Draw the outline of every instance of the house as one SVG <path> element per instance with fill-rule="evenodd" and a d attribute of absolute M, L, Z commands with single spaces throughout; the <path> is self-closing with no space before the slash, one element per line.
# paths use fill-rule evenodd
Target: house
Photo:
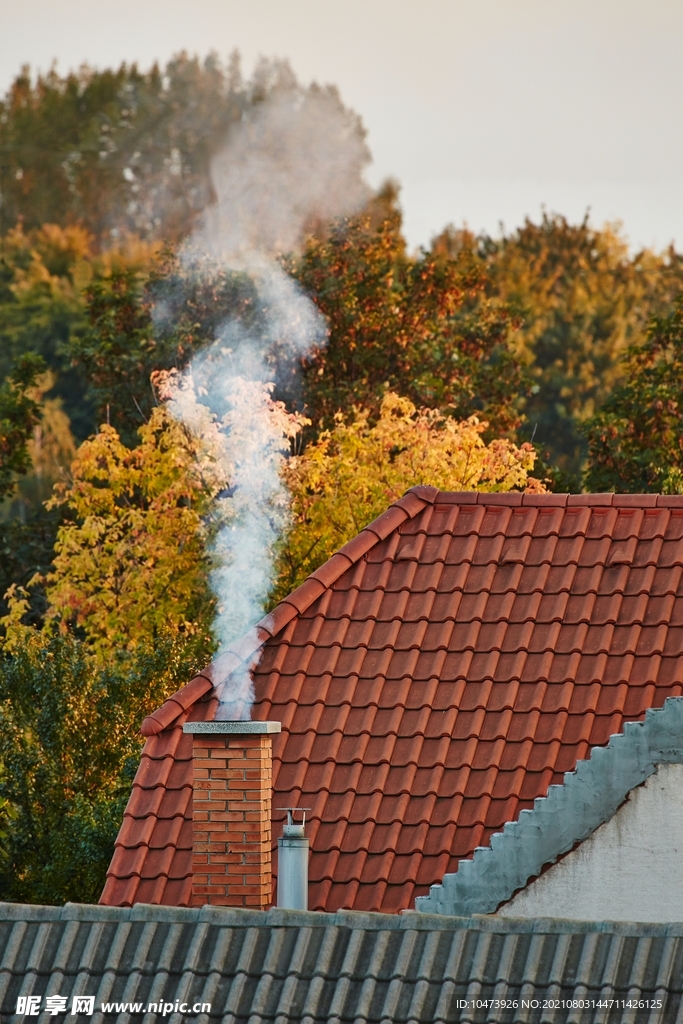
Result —
<path fill-rule="evenodd" d="M 385 915 L 342 911 L 332 914 L 275 909 L 267 912 L 219 907 L 183 908 L 143 905 L 127 908 L 75 905 L 45 907 L 0 904 L 0 1019 L 31 1021 L 26 1008 L 41 1010 L 40 1020 L 91 1020 L 97 1024 L 129 1024 L 134 1021 L 258 1024 L 292 1024 L 322 1022 L 445 1024 L 516 1021 L 646 1021 L 656 1024 L 681 1019 L 680 965 L 683 960 L 683 926 L 532 921 L 490 917 L 469 920 L 421 914 Z M 82 1015 L 70 1016 L 74 998 L 93 999 Z M 50 998 L 56 1015 L 49 1015 Z"/>
<path fill-rule="evenodd" d="M 544 916 L 561 903 L 569 916 L 627 920 L 639 915 L 649 921 L 683 920 L 683 865 L 679 794 L 683 776 L 683 497 L 647 495 L 546 495 L 451 493 L 416 486 L 328 561 L 253 630 L 142 723 L 146 742 L 100 902 L 111 907 L 237 903 L 265 908 L 272 903 L 271 852 L 288 806 L 308 807 L 309 909 L 322 912 L 361 911 Z M 258 656 L 250 734 L 227 737 L 215 721 L 218 685 Z M 250 782 L 231 782 L 246 811 L 229 802 L 205 804 L 210 764 L 216 779 L 234 777 L 239 765 L 255 766 Z M 571 893 L 597 867 L 610 882 L 574 912 Z M 647 905 L 629 913 L 630 893 L 647 879 Z"/>

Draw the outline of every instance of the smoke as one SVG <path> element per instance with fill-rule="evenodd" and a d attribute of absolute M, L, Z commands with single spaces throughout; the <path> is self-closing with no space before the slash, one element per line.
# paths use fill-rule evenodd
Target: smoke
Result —
<path fill-rule="evenodd" d="M 368 199 L 368 190 L 360 175 L 369 155 L 357 117 L 342 106 L 335 90 L 313 87 L 309 90 L 293 88 L 275 91 L 255 109 L 251 109 L 231 132 L 226 147 L 212 162 L 212 180 L 218 201 L 206 212 L 200 234 L 201 242 L 213 256 L 227 260 L 232 267 L 243 256 L 247 261 L 256 254 L 270 255 L 289 252 L 296 248 L 305 229 L 317 221 L 326 221 L 354 211 Z"/>
<path fill-rule="evenodd" d="M 302 421 L 272 399 L 278 360 L 290 363 L 326 341 L 326 326 L 318 310 L 278 263 L 278 256 L 295 251 L 310 227 L 356 211 L 369 197 L 361 175 L 369 156 L 357 117 L 343 107 L 335 90 L 315 87 L 305 90 L 290 82 L 286 88 L 272 91 L 263 102 L 251 106 L 211 165 L 216 199 L 181 254 L 187 272 L 201 273 L 206 255 L 225 269 L 249 274 L 261 312 L 260 328 L 245 328 L 243 320 L 229 318 L 221 326 L 213 343 L 193 360 L 187 372 L 185 392 L 193 389 L 212 413 L 222 435 L 222 454 L 231 488 L 219 502 L 221 526 L 215 544 L 216 567 L 210 581 L 218 602 L 214 630 L 222 651 L 261 618 L 272 578 L 274 545 L 288 521 L 288 498 L 278 470 Z M 219 718 L 249 718 L 252 697 L 249 667 L 219 687 Z M 196 428 L 196 406 L 178 397 L 171 403 L 174 414 Z"/>

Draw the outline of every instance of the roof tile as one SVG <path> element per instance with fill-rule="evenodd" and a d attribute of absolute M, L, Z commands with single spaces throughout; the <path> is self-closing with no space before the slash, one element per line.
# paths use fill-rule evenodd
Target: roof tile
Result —
<path fill-rule="evenodd" d="M 399 527 L 406 519 L 410 517 L 407 511 L 395 505 L 388 510 L 368 525 L 365 529 L 374 533 L 380 540 L 384 540 L 387 536 Z"/>
<path fill-rule="evenodd" d="M 550 493 L 546 494 L 522 494 L 522 506 L 544 507 L 543 508 L 560 506 L 561 507 L 566 506 L 569 495 L 560 493 Z"/>
<path fill-rule="evenodd" d="M 611 492 L 602 494 L 599 493 L 595 494 L 569 494 L 567 503 L 568 507 L 577 506 L 589 506 L 592 508 L 598 506 L 612 506 L 614 496 Z"/>

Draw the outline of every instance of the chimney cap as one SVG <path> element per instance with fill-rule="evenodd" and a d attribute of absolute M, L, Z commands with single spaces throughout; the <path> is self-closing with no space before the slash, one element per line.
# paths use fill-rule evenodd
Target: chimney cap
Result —
<path fill-rule="evenodd" d="M 287 821 L 283 828 L 283 838 L 289 838 L 294 837 L 303 839 L 305 835 L 306 811 L 313 809 L 309 807 L 281 807 L 275 809 L 287 811 Z M 293 819 L 293 815 L 297 812 L 302 812 L 302 820 L 300 824 L 296 824 Z"/>
<path fill-rule="evenodd" d="M 183 726 L 183 733 L 202 734 L 256 734 L 281 733 L 281 723 L 273 721 L 205 721 L 203 722 L 186 722 Z"/>

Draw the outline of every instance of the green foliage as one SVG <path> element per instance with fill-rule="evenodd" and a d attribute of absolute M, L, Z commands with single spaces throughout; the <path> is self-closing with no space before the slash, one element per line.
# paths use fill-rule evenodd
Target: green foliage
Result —
<path fill-rule="evenodd" d="M 154 237 L 180 237 L 210 198 L 209 163 L 212 149 L 239 116 L 248 99 L 235 57 L 226 69 L 214 56 L 202 63 L 183 54 L 172 59 L 162 71 L 156 64 L 149 72 L 140 72 L 135 65 L 99 71 L 84 67 L 61 78 L 54 69 L 32 81 L 28 67 L 17 77 L 0 106 L 0 150 L 4 172 L 0 186 L 6 198 L 5 227 L 21 218 L 29 229 L 47 222 L 82 224 L 99 239 L 116 238 L 126 231 Z"/>
<path fill-rule="evenodd" d="M 532 391 L 524 405 L 526 439 L 535 431 L 534 440 L 543 452 L 558 486 L 579 489 L 581 472 L 586 456 L 586 442 L 582 424 L 592 417 L 623 378 L 622 352 L 642 338 L 648 316 L 666 309 L 683 284 L 683 258 L 671 249 L 659 255 L 644 250 L 632 256 L 617 227 L 592 228 L 586 217 L 580 224 L 571 224 L 562 216 L 545 214 L 538 225 L 527 219 L 522 227 L 498 240 L 449 229 L 434 241 L 433 251 L 456 255 L 466 252 L 483 264 L 489 277 L 488 292 L 493 301 L 505 303 L 517 313 L 519 326 L 510 341 L 534 379 Z"/>
<path fill-rule="evenodd" d="M 73 338 L 70 349 L 74 362 L 82 367 L 88 380 L 98 422 L 112 423 L 123 432 L 128 443 L 150 410 L 151 387 L 149 380 L 151 370 L 150 357 L 156 355 L 149 307 L 142 300 L 140 275 L 130 268 L 116 269 L 110 276 L 96 278 L 86 292 L 88 327 Z"/>
<path fill-rule="evenodd" d="M 211 654 L 204 638 L 160 637 L 141 646 L 133 656 L 112 652 L 106 666 L 97 666 L 85 644 L 68 635 L 14 627 L 0 660 L 0 796 L 10 814 L 9 827 L 0 820 L 0 828 L 8 834 L 1 844 L 7 857 L 0 861 L 0 898 L 12 901 L 59 904 L 68 900 L 97 903 L 141 750 L 140 721 L 169 695 L 186 682 Z"/>
<path fill-rule="evenodd" d="M 225 319 L 238 322 L 245 331 L 254 330 L 261 315 L 252 283 L 246 275 L 228 272 L 209 260 L 187 272 L 172 252 L 166 251 L 142 273 L 135 268 L 122 267 L 94 279 L 86 291 L 88 327 L 73 337 L 69 350 L 74 363 L 80 366 L 88 380 L 99 423 L 107 422 L 116 428 L 125 444 L 134 445 L 138 429 L 152 414 L 157 401 L 149 379 L 154 371 L 183 368 L 197 351 L 214 340 Z"/>
<path fill-rule="evenodd" d="M 519 424 L 519 401 L 525 390 L 524 374 L 507 341 L 515 322 L 505 307 L 486 300 L 486 272 L 466 254 L 457 258 L 424 252 L 416 258 L 407 256 L 395 191 L 388 187 L 368 213 L 336 226 L 326 238 L 312 239 L 301 258 L 289 267 L 326 318 L 330 331 L 327 343 L 304 366 L 304 393 L 308 413 L 317 425 L 331 426 L 335 413 L 357 403 L 377 414 L 386 387 L 419 405 L 451 410 L 458 419 L 481 413 L 494 433 L 507 432 Z"/>
<path fill-rule="evenodd" d="M 36 577 L 44 577 L 51 569 L 57 531 L 61 521 L 61 514 L 59 510 L 46 511 L 42 506 L 27 509 L 23 504 L 20 509 L 24 516 L 12 516 L 0 521 L 0 616 L 5 616 L 10 608 L 4 596 L 13 584 L 25 588 Z M 30 592 L 30 604 L 23 621 L 33 626 L 42 626 L 47 605 L 43 584 L 33 583 Z"/>
<path fill-rule="evenodd" d="M 40 408 L 35 396 L 35 390 L 38 376 L 45 367 L 41 358 L 29 353 L 20 357 L 9 376 L 0 387 L 0 498 L 14 491 L 17 475 L 25 474 L 31 465 L 28 444 L 34 427 L 40 420 Z"/>
<path fill-rule="evenodd" d="M 587 425 L 589 456 L 586 486 L 597 491 L 648 493 L 683 493 L 683 299 L 679 299 L 671 311 L 650 321 L 645 342 L 628 350 L 624 363 L 622 384 L 614 390 L 600 411 Z"/>
<path fill-rule="evenodd" d="M 286 61 L 261 61 L 250 81 L 242 77 L 237 53 L 224 65 L 214 53 L 202 62 L 182 52 L 171 59 L 162 70 L 157 64 L 145 73 L 133 65 L 99 71 L 86 67 L 62 77 L 54 70 L 33 79 L 25 66 L 0 104 L 0 190 L 4 200 L 0 210 L 0 235 L 21 219 L 29 230 L 47 222 L 82 225 L 104 247 L 128 234 L 174 242 L 185 237 L 204 208 L 215 198 L 210 173 L 211 161 L 232 126 L 239 123 L 243 115 L 277 92 L 314 92 L 318 86 L 300 87 Z"/>
<path fill-rule="evenodd" d="M 78 438 L 83 439 L 95 428 L 94 406 L 86 374 L 73 358 L 76 341 L 87 326 L 86 310 L 87 288 L 93 279 L 106 281 L 110 276 L 134 275 L 144 269 L 148 274 L 154 248 L 129 238 L 125 247 L 100 256 L 94 252 L 92 238 L 80 228 L 47 224 L 30 232 L 15 228 L 0 240 L 0 379 L 8 374 L 13 361 L 28 353 L 40 355 L 53 375 L 50 399 L 60 400 Z"/>

